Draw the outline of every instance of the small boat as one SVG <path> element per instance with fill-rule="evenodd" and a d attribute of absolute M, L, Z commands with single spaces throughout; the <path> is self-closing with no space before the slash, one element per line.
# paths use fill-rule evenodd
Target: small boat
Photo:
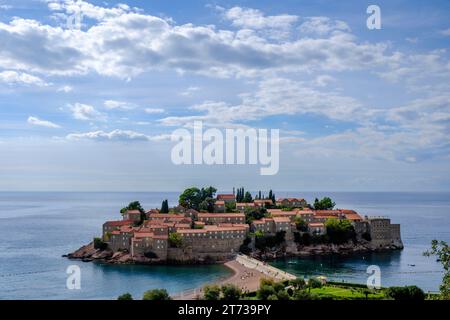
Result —
<path fill-rule="evenodd" d="M 288 261 L 288 264 L 297 264 L 297 262 L 293 261 Z"/>
<path fill-rule="evenodd" d="M 408 264 L 408 266 L 415 267 L 415 264 Z"/>

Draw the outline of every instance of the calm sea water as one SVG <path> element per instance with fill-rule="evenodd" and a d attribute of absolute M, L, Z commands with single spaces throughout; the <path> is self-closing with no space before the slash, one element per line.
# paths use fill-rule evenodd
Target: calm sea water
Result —
<path fill-rule="evenodd" d="M 121 218 L 118 210 L 130 201 L 140 200 L 145 208 L 159 207 L 162 199 L 167 198 L 173 205 L 177 198 L 177 193 L 0 193 L 0 299 L 113 299 L 125 292 L 130 292 L 136 297 L 141 297 L 144 291 L 153 288 L 165 288 L 172 294 L 193 288 L 227 275 L 229 271 L 224 266 L 115 266 L 71 261 L 60 256 L 78 248 L 100 233 L 102 223 L 106 220 Z M 426 290 L 437 291 L 442 275 L 442 269 L 435 259 L 423 257 L 422 252 L 428 248 L 432 239 L 436 238 L 450 242 L 450 193 L 289 193 L 294 196 L 300 194 L 308 200 L 327 195 L 331 196 L 341 208 L 353 208 L 363 214 L 391 216 L 393 222 L 402 224 L 402 235 L 405 246 L 404 251 L 346 257 L 318 257 L 275 261 L 274 265 L 300 275 L 325 275 L 332 279 L 365 283 L 367 266 L 373 264 L 379 265 L 382 272 L 382 286 L 415 284 Z M 81 290 L 66 290 L 66 267 L 76 263 L 81 269 Z"/>

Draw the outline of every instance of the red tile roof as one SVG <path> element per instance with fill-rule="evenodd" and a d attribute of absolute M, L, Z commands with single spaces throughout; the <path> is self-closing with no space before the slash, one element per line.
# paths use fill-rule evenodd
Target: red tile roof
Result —
<path fill-rule="evenodd" d="M 133 221 L 131 220 L 120 220 L 116 221 L 108 221 L 104 223 L 104 225 L 118 227 L 126 225 L 129 225 L 133 223 Z"/>
<path fill-rule="evenodd" d="M 235 195 L 233 194 L 218 194 L 216 198 L 218 199 L 216 200 L 235 200 Z"/>

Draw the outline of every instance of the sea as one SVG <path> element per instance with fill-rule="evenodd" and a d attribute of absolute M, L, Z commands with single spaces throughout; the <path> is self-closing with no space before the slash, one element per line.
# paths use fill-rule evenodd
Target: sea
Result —
<path fill-rule="evenodd" d="M 1 192 L 0 197 L 0 299 L 26 299 L 115 299 L 121 294 L 128 292 L 138 299 L 149 289 L 164 288 L 172 295 L 187 291 L 228 276 L 230 271 L 221 265 L 168 266 L 111 265 L 70 260 L 61 256 L 77 249 L 101 234 L 101 228 L 104 221 L 121 219 L 119 210 L 131 201 L 139 200 L 145 209 L 160 207 L 162 199 L 168 199 L 171 206 L 177 203 L 178 192 L 162 192 L 131 193 L 127 192 L 92 192 L 88 193 L 62 192 Z M 366 283 L 368 277 L 367 268 L 374 265 L 379 267 L 382 286 L 406 285 L 417 285 L 425 291 L 437 292 L 444 272 L 436 258 L 423 256 L 423 252 L 430 248 L 431 240 L 436 239 L 450 242 L 450 192 L 425 192 L 421 193 L 391 192 L 285 192 L 284 195 L 302 197 L 311 202 L 317 197 L 330 196 L 336 203 L 336 207 L 354 209 L 362 215 L 389 216 L 393 223 L 400 223 L 402 238 L 405 246 L 404 250 L 345 256 L 321 256 L 283 259 L 270 262 L 274 266 L 302 277 L 323 276 L 335 281 Z M 80 270 L 79 288 L 72 285 L 70 272 L 75 264 Z"/>

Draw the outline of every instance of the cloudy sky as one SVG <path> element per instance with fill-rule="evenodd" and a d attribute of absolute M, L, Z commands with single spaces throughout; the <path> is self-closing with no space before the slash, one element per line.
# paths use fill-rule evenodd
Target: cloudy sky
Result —
<path fill-rule="evenodd" d="M 176 190 L 191 185 L 215 185 L 224 191 L 238 185 L 253 189 L 345 191 L 405 190 L 418 191 L 450 190 L 450 63 L 448 50 L 450 42 L 450 1 L 376 1 L 381 9 L 381 30 L 369 30 L 366 25 L 368 1 L 188 1 L 114 1 L 0 0 L 0 191 L 23 190 L 137 191 Z M 202 120 L 208 126 L 222 129 L 231 127 L 278 128 L 281 136 L 280 170 L 276 176 L 259 176 L 259 166 L 175 166 L 169 157 L 173 144 L 168 138 L 175 129 L 189 126 L 195 120 Z"/>

